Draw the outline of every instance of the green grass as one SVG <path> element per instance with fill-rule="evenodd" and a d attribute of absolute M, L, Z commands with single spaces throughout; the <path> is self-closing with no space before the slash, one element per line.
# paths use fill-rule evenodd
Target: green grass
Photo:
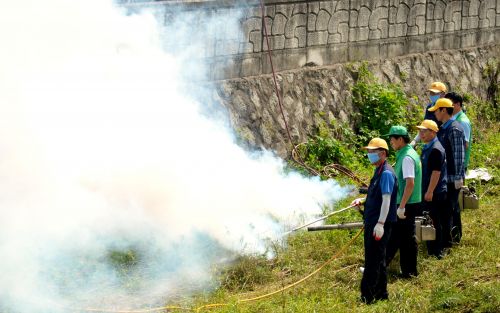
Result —
<path fill-rule="evenodd" d="M 453 248 L 450 254 L 441 260 L 428 257 L 425 252 L 424 245 L 420 243 L 419 260 L 419 277 L 409 280 L 401 280 L 394 277 L 398 265 L 395 259 L 389 269 L 389 301 L 383 301 L 370 306 L 362 304 L 359 300 L 359 286 L 361 275 L 356 266 L 345 271 L 335 272 L 340 268 L 351 264 L 362 265 L 363 259 L 362 238 L 358 239 L 348 252 L 307 281 L 293 288 L 265 299 L 243 304 L 236 304 L 237 299 L 244 299 L 274 291 L 301 278 L 314 270 L 333 255 L 344 244 L 355 234 L 346 230 L 310 233 L 303 232 L 291 237 L 287 247 L 278 252 L 276 258 L 268 263 L 268 282 L 264 284 L 255 283 L 251 288 L 246 287 L 240 291 L 220 289 L 213 295 L 197 301 L 198 306 L 204 303 L 230 303 L 229 306 L 211 310 L 217 312 L 499 312 L 500 304 L 500 254 L 498 241 L 500 237 L 500 218 L 498 196 L 483 197 L 480 210 L 463 212 L 464 237 L 461 244 Z M 252 269 L 252 265 L 246 260 L 246 265 Z"/>
<path fill-rule="evenodd" d="M 342 230 L 318 232 L 299 232 L 289 237 L 285 245 L 273 245 L 275 257 L 268 261 L 259 256 L 246 256 L 220 275 L 221 287 L 211 294 L 195 297 L 192 301 L 192 308 L 209 303 L 227 303 L 225 307 L 211 308 L 212 312 L 399 312 L 500 312 L 500 192 L 499 188 L 500 162 L 500 134 L 498 125 L 490 124 L 484 127 L 478 127 L 470 168 L 485 166 L 496 177 L 488 183 L 471 181 L 465 183 L 475 186 L 477 194 L 481 195 L 479 210 L 467 210 L 462 213 L 464 235 L 461 244 L 453 248 L 444 259 L 439 260 L 426 256 L 425 244 L 420 244 L 418 264 L 420 275 L 412 280 L 400 280 L 395 277 L 398 267 L 397 256 L 389 268 L 389 288 L 390 299 L 368 306 L 359 302 L 359 286 L 362 274 L 357 269 L 363 262 L 362 236 L 340 257 L 310 279 L 295 287 L 267 298 L 246 303 L 236 303 L 240 299 L 246 299 L 272 292 L 300 279 L 316 269 L 333 255 L 355 235 L 356 231 Z M 328 219 L 328 223 L 360 220 L 359 214 L 353 210 Z M 344 271 L 337 270 L 348 265 L 356 265 Z M 351 199 L 347 199 L 336 206 L 345 206 Z M 361 174 L 368 175 L 372 170 L 368 169 Z"/>

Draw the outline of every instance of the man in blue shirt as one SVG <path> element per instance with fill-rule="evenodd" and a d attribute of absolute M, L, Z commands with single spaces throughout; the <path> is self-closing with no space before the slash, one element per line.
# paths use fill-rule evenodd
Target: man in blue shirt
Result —
<path fill-rule="evenodd" d="M 370 163 L 376 167 L 368 189 L 366 200 L 364 203 L 364 226 L 365 228 L 364 237 L 365 259 L 363 277 L 361 283 L 361 300 L 368 304 L 370 304 L 378 300 L 388 299 L 387 284 L 386 257 L 386 250 L 388 241 L 391 233 L 392 225 L 396 220 L 397 181 L 394 170 L 386 161 L 388 154 L 388 146 L 385 140 L 378 138 L 373 138 L 365 149 L 368 149 L 368 156 Z M 364 199 L 355 199 L 352 204 L 360 206 Z"/>

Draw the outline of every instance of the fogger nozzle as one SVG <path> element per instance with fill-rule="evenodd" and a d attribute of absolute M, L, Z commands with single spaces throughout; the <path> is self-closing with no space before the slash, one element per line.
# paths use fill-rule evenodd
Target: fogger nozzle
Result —
<path fill-rule="evenodd" d="M 309 231 L 321 231 L 326 230 L 345 229 L 349 229 L 362 228 L 363 226 L 363 222 L 350 222 L 352 223 L 335 224 L 327 225 L 315 226 L 311 226 L 306 229 Z"/>

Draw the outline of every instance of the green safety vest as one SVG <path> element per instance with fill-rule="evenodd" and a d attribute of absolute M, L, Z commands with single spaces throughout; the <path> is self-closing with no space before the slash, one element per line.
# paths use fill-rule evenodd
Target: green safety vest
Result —
<path fill-rule="evenodd" d="M 400 204 L 404 191 L 406 185 L 406 181 L 403 177 L 403 172 L 402 168 L 403 164 L 403 160 L 407 155 L 414 161 L 415 167 L 414 188 L 412 193 L 410 197 L 407 202 L 409 204 L 420 203 L 422 198 L 421 190 L 422 176 L 422 170 L 421 161 L 419 156 L 415 150 L 408 144 L 400 150 L 396 152 L 396 160 L 395 171 L 398 183 L 397 204 Z"/>
<path fill-rule="evenodd" d="M 468 123 L 470 126 L 470 133 L 468 143 L 469 143 L 468 147 L 465 152 L 465 159 L 464 164 L 465 168 L 467 168 L 469 163 L 471 150 L 472 138 L 472 125 L 470 121 L 466 115 L 463 111 L 459 111 L 461 112 L 457 113 L 456 120 L 462 123 Z"/>

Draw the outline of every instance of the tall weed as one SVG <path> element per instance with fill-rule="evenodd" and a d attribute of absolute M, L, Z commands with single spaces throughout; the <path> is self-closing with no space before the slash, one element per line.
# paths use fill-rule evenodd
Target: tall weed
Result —
<path fill-rule="evenodd" d="M 361 143 L 365 143 L 374 137 L 379 137 L 388 133 L 391 126 L 396 125 L 402 125 L 408 127 L 414 127 L 419 120 L 421 111 L 415 102 L 410 101 L 400 86 L 396 84 L 388 84 L 380 83 L 368 69 L 367 64 L 363 63 L 358 70 L 358 78 L 352 89 L 352 98 L 354 106 L 359 110 L 358 117 L 360 122 L 356 129 L 358 139 Z"/>

